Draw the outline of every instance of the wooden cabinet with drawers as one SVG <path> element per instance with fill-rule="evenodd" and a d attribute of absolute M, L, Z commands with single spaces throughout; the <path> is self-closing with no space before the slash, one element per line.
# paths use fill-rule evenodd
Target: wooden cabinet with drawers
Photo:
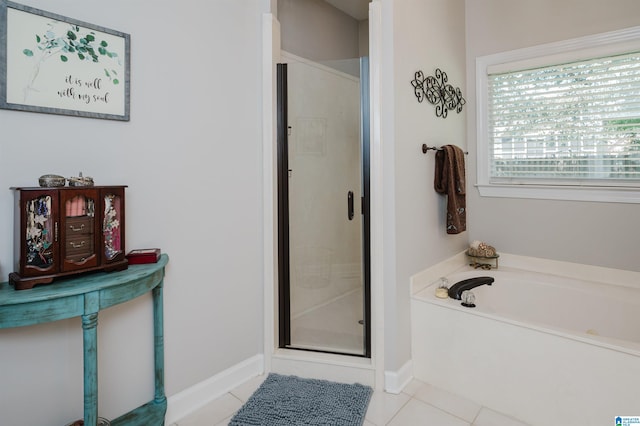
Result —
<path fill-rule="evenodd" d="M 32 288 L 34 285 L 51 283 L 55 278 L 85 272 L 102 270 L 107 271 L 127 269 L 124 241 L 125 210 L 124 195 L 125 186 L 92 186 L 87 187 L 29 188 L 14 188 L 16 201 L 14 240 L 14 251 L 15 271 L 9 275 L 9 280 L 17 290 Z"/>

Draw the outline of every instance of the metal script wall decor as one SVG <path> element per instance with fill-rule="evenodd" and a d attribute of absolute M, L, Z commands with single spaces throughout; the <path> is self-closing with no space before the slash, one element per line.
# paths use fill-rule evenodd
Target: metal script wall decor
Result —
<path fill-rule="evenodd" d="M 461 112 L 466 101 L 463 97 L 460 88 L 455 88 L 449 84 L 447 74 L 438 68 L 435 72 L 435 76 L 431 76 L 425 77 L 423 71 L 416 71 L 414 79 L 410 82 L 414 88 L 414 93 L 420 103 L 425 99 L 431 104 L 436 106 L 436 116 L 446 118 L 449 110 L 454 110 L 458 113 Z"/>

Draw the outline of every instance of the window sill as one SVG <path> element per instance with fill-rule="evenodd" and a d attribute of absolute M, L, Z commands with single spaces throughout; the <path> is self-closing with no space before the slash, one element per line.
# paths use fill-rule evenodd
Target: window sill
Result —
<path fill-rule="evenodd" d="M 481 197 L 517 198 L 573 201 L 603 202 L 612 203 L 635 203 L 640 204 L 640 188 L 606 187 L 584 186 L 559 186 L 504 184 L 476 184 Z"/>

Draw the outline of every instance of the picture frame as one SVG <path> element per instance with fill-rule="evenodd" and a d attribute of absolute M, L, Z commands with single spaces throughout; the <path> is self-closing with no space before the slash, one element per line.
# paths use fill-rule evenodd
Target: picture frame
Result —
<path fill-rule="evenodd" d="M 126 121 L 130 121 L 130 35 L 53 13 L 5 0 L 0 0 L 0 108 L 12 110 Z"/>

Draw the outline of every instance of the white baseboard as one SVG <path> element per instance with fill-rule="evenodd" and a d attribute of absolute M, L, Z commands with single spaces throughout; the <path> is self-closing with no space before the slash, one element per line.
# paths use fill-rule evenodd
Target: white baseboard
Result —
<path fill-rule="evenodd" d="M 396 394 L 401 393 L 405 386 L 412 380 L 413 376 L 413 367 L 412 360 L 408 360 L 398 371 L 385 371 L 385 391 L 389 393 Z"/>
<path fill-rule="evenodd" d="M 264 356 L 259 354 L 217 374 L 212 377 L 194 385 L 168 398 L 168 404 L 167 413 L 165 417 L 165 424 L 170 425 L 183 418 L 250 379 L 264 373 Z"/>

